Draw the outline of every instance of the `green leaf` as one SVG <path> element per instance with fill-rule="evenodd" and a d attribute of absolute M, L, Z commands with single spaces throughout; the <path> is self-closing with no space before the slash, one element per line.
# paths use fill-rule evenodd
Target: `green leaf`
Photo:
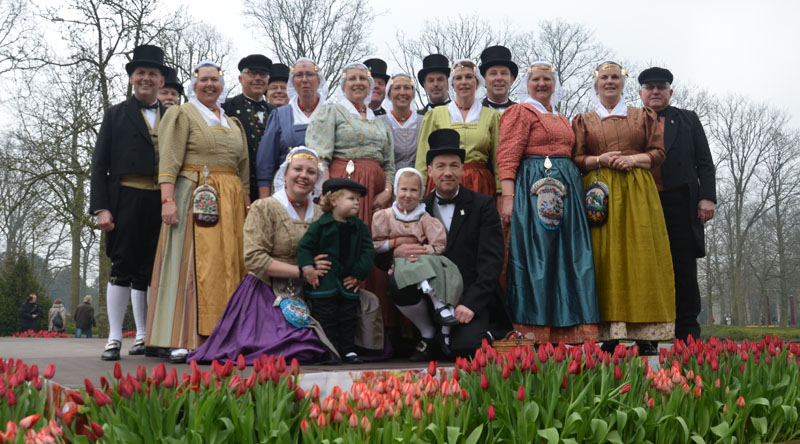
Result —
<path fill-rule="evenodd" d="M 711 428 L 712 433 L 721 438 L 727 435 L 727 434 L 729 430 L 730 426 L 727 422 L 724 422 L 712 427 Z"/>
<path fill-rule="evenodd" d="M 710 423 L 710 414 L 708 409 L 701 406 L 697 406 L 699 407 L 696 413 L 695 422 L 695 428 L 698 434 L 702 436 L 706 435 L 708 431 Z"/>
<path fill-rule="evenodd" d="M 593 440 L 597 442 L 602 442 L 606 436 L 608 432 L 608 425 L 603 419 L 593 418 L 590 423 L 590 425 L 593 435 Z"/>
<path fill-rule="evenodd" d="M 559 436 L 557 428 L 546 428 L 548 429 L 539 430 L 538 435 L 546 440 L 548 444 L 558 444 L 559 440 Z"/>
<path fill-rule="evenodd" d="M 483 428 L 483 424 L 481 424 L 473 430 L 471 434 L 466 438 L 465 444 L 476 444 L 478 441 L 482 433 Z"/>
<path fill-rule="evenodd" d="M 682 426 L 683 436 L 682 442 L 686 442 L 689 440 L 690 434 L 689 429 L 685 421 L 682 417 L 678 416 L 677 418 L 676 416 L 676 421 Z"/>
<path fill-rule="evenodd" d="M 690 439 L 696 444 L 706 444 L 705 440 L 699 435 L 697 433 L 693 433 Z"/>
<path fill-rule="evenodd" d="M 574 427 L 579 423 L 584 422 L 582 416 L 577 412 L 573 412 L 568 417 L 565 422 L 565 426 L 562 431 L 564 436 L 569 435 L 572 433 Z"/>
<path fill-rule="evenodd" d="M 565 438 L 567 439 L 562 439 L 563 444 L 578 444 L 578 442 L 573 438 Z"/>
<path fill-rule="evenodd" d="M 762 417 L 750 417 L 751 423 L 756 430 L 760 435 L 766 435 L 768 427 L 768 423 L 766 418 Z"/>
<path fill-rule="evenodd" d="M 616 428 L 619 430 L 624 430 L 625 426 L 627 423 L 627 417 L 628 419 L 627 413 L 619 409 L 616 413 L 618 427 Z"/>
<path fill-rule="evenodd" d="M 451 426 L 447 426 L 447 440 L 449 444 L 457 444 L 458 440 L 462 433 L 461 432 L 459 427 Z"/>
<path fill-rule="evenodd" d="M 624 444 L 621 438 L 620 434 L 618 430 L 613 430 L 606 435 L 606 440 L 613 444 Z"/>

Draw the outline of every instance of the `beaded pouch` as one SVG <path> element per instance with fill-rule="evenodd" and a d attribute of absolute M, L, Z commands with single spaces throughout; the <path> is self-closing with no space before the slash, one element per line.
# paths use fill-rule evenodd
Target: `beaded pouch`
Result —
<path fill-rule="evenodd" d="M 602 226 L 606 221 L 608 217 L 608 208 L 609 190 L 607 185 L 603 182 L 598 180 L 597 170 L 595 170 L 595 180 L 587 186 L 585 192 L 585 208 L 589 224 L 595 226 Z"/>
<path fill-rule="evenodd" d="M 219 220 L 219 207 L 218 203 L 219 197 L 218 193 L 213 187 L 208 184 L 208 179 L 209 171 L 205 165 L 202 172 L 204 179 L 204 183 L 193 191 L 192 206 L 193 219 L 197 225 L 208 227 L 216 225 Z"/>
<path fill-rule="evenodd" d="M 567 197 L 567 192 L 565 186 L 561 182 L 554 178 L 550 177 L 552 164 L 548 156 L 544 163 L 546 177 L 535 182 L 530 189 L 530 195 L 537 195 L 537 208 L 538 222 L 545 228 L 549 230 L 558 230 L 563 219 L 564 208 L 563 199 Z"/>

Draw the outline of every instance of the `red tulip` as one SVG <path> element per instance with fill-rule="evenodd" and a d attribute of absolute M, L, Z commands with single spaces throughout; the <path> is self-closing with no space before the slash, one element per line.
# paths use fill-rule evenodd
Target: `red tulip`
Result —
<path fill-rule="evenodd" d="M 702 390 L 701 387 L 698 386 L 694 388 L 694 397 L 696 398 L 700 398 L 702 394 Z"/>
<path fill-rule="evenodd" d="M 507 365 L 506 364 L 503 368 L 502 373 L 502 378 L 504 379 L 508 379 L 510 376 L 510 367 Z"/>
<path fill-rule="evenodd" d="M 9 420 L 6 427 L 5 442 L 16 442 L 17 438 L 17 433 L 18 429 L 16 424 L 13 421 Z"/>
<path fill-rule="evenodd" d="M 118 380 L 122 378 L 122 372 L 121 367 L 119 362 L 115 362 L 113 373 L 114 378 Z"/>
<path fill-rule="evenodd" d="M 563 377 L 561 387 L 562 389 L 566 389 L 567 387 L 567 376 L 566 373 Z"/>
<path fill-rule="evenodd" d="M 580 374 L 581 370 L 581 368 L 580 363 L 576 360 L 572 360 L 569 364 L 568 369 L 568 373 L 571 374 Z"/>
<path fill-rule="evenodd" d="M 19 421 L 19 426 L 23 428 L 24 429 L 30 429 L 34 426 L 41 416 L 41 414 L 35 414 L 28 416 Z"/>
<path fill-rule="evenodd" d="M 721 387 L 721 383 L 720 378 L 717 378 L 715 381 L 715 388 L 720 389 Z"/>
<path fill-rule="evenodd" d="M 306 419 L 302 419 L 300 425 L 300 427 L 303 433 L 307 433 L 309 428 L 309 425 L 307 420 Z"/>
<path fill-rule="evenodd" d="M 320 414 L 320 408 L 318 404 L 313 404 L 310 409 L 308 417 L 311 419 L 313 419 L 317 418 Z"/>
<path fill-rule="evenodd" d="M 102 427 L 98 424 L 95 422 L 91 422 L 90 425 L 92 431 L 97 438 L 100 438 L 104 436 L 104 431 Z"/>
<path fill-rule="evenodd" d="M 246 367 L 246 361 L 243 355 L 240 353 L 237 358 L 237 368 L 239 371 L 243 371 Z"/>
<path fill-rule="evenodd" d="M 494 421 L 496 418 L 496 414 L 495 409 L 493 405 L 491 405 L 488 407 L 487 416 L 490 421 Z"/>
<path fill-rule="evenodd" d="M 229 359 L 228 359 L 223 367 L 222 372 L 223 379 L 231 375 L 233 371 L 233 361 Z"/>
<path fill-rule="evenodd" d="M 359 425 L 358 417 L 354 414 L 351 414 L 349 418 L 349 422 L 348 424 L 350 428 L 357 428 Z"/>
<path fill-rule="evenodd" d="M 521 384 L 518 389 L 517 396 L 518 400 L 520 401 L 524 401 L 526 398 L 526 393 L 524 388 Z"/>
<path fill-rule="evenodd" d="M 434 377 L 436 376 L 437 372 L 437 361 L 430 361 L 428 365 L 428 374 Z"/>
<path fill-rule="evenodd" d="M 617 365 L 615 365 L 614 372 L 614 376 L 616 380 L 621 380 L 623 375 L 622 376 L 622 372 L 619 366 Z"/>
<path fill-rule="evenodd" d="M 480 382 L 480 386 L 483 390 L 487 390 L 490 386 L 490 384 L 488 378 L 485 373 L 481 374 Z"/>
<path fill-rule="evenodd" d="M 374 419 L 382 419 L 385 413 L 385 409 L 384 404 L 380 404 L 382 405 L 378 406 L 376 410 L 375 409 Z"/>
<path fill-rule="evenodd" d="M 367 417 L 368 416 L 363 416 L 361 420 L 361 426 L 365 433 L 369 434 L 371 430 L 371 423 Z"/>
<path fill-rule="evenodd" d="M 167 388 L 172 388 L 175 384 L 175 378 L 173 377 L 173 373 L 171 373 L 167 375 L 163 381 L 163 386 Z"/>
<path fill-rule="evenodd" d="M 650 398 L 647 403 L 647 407 L 652 408 L 654 408 L 655 402 L 655 398 Z"/>
<path fill-rule="evenodd" d="M 84 384 L 86 392 L 90 394 L 92 394 L 94 392 L 95 388 L 93 384 L 89 378 L 85 378 L 84 380 Z"/>
<path fill-rule="evenodd" d="M 298 360 L 296 358 L 292 358 L 292 359 L 290 363 L 290 373 L 294 375 L 298 375 L 300 371 L 300 368 Z"/>
<path fill-rule="evenodd" d="M 339 410 L 336 410 L 332 415 L 332 421 L 335 423 L 340 423 L 344 420 L 343 415 Z"/>
<path fill-rule="evenodd" d="M 423 417 L 422 412 L 421 406 L 419 400 L 416 400 L 412 409 L 412 416 L 415 420 L 419 420 Z"/>
<path fill-rule="evenodd" d="M 53 364 L 47 364 L 47 365 L 44 372 L 44 378 L 49 380 L 50 378 L 51 380 L 54 375 L 55 371 L 55 365 Z"/>
<path fill-rule="evenodd" d="M 623 385 L 620 390 L 620 394 L 624 394 L 629 392 L 631 388 L 630 384 L 627 383 Z"/>
<path fill-rule="evenodd" d="M 738 400 L 737 401 L 737 407 L 741 408 L 745 407 L 746 403 L 744 398 L 742 397 L 744 396 L 739 396 Z"/>
<path fill-rule="evenodd" d="M 319 386 L 316 384 L 312 387 L 311 392 L 311 397 L 312 401 L 318 401 L 320 396 L 320 390 Z"/>

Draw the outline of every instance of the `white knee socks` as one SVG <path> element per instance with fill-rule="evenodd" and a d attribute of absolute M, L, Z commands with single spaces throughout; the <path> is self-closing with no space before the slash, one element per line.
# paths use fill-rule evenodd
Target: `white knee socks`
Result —
<path fill-rule="evenodd" d="M 434 338 L 435 332 L 435 328 L 430 316 L 427 304 L 421 300 L 416 304 L 408 306 L 397 306 L 398 310 L 410 320 L 419 330 L 422 337 L 426 339 L 430 339 Z"/>
<path fill-rule="evenodd" d="M 146 335 L 147 301 L 148 290 L 146 291 L 131 289 L 131 302 L 136 328 L 136 339 L 144 339 Z"/>
<path fill-rule="evenodd" d="M 122 327 L 126 309 L 131 292 L 130 287 L 124 287 L 113 285 L 110 282 L 107 287 L 107 309 L 109 324 L 109 332 L 108 341 L 116 340 L 121 342 L 122 338 Z"/>

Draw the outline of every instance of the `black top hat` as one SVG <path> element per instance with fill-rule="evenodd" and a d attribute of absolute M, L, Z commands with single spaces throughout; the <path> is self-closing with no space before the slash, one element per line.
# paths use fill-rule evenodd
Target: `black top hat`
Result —
<path fill-rule="evenodd" d="M 510 69 L 512 77 L 516 78 L 518 73 L 518 67 L 512 60 L 511 53 L 509 49 L 503 46 L 498 45 L 486 48 L 481 54 L 481 63 L 479 68 L 481 75 L 485 76 L 486 71 L 492 66 L 501 65 L 506 66 Z"/>
<path fill-rule="evenodd" d="M 136 68 L 141 66 L 146 67 L 151 67 L 159 69 L 164 76 L 168 75 L 167 68 L 164 64 L 164 53 L 161 48 L 153 45 L 142 45 L 134 48 L 132 60 L 125 65 L 125 69 L 130 77 Z"/>
<path fill-rule="evenodd" d="M 362 196 L 367 195 L 367 188 L 362 184 L 346 178 L 331 178 L 324 182 L 322 188 L 323 195 L 337 191 L 341 189 L 347 189 L 358 193 Z"/>
<path fill-rule="evenodd" d="M 164 85 L 165 88 L 172 88 L 178 91 L 179 95 L 183 95 L 184 89 L 181 83 L 177 77 L 177 72 L 173 68 L 167 67 L 167 72 L 166 79 Z"/>
<path fill-rule="evenodd" d="M 381 59 L 377 58 L 366 59 L 363 63 L 370 69 L 371 74 L 373 78 L 379 78 L 383 80 L 388 82 L 390 77 L 387 73 L 387 66 L 386 62 Z"/>
<path fill-rule="evenodd" d="M 428 136 L 429 150 L 426 155 L 426 164 L 430 165 L 436 156 L 447 154 L 453 154 L 458 155 L 463 163 L 465 159 L 465 151 L 460 148 L 460 138 L 459 134 L 456 130 L 444 128 L 446 129 L 439 129 L 434 131 Z"/>
<path fill-rule="evenodd" d="M 668 70 L 664 68 L 656 67 L 652 67 L 642 71 L 638 77 L 638 81 L 642 86 L 646 83 L 653 82 L 666 82 L 671 84 L 673 81 L 673 77 L 672 73 Z"/>
<path fill-rule="evenodd" d="M 238 64 L 238 68 L 241 73 L 244 69 L 248 69 L 264 71 L 270 73 L 272 65 L 272 61 L 267 57 L 263 55 L 259 54 L 253 54 L 245 57 L 240 60 Z"/>
<path fill-rule="evenodd" d="M 290 68 L 287 65 L 280 63 L 273 64 L 271 69 L 269 83 L 271 83 L 274 81 L 281 81 L 288 82 L 290 72 Z"/>
<path fill-rule="evenodd" d="M 418 71 L 418 78 L 421 84 L 424 86 L 426 75 L 432 72 L 442 72 L 448 77 L 450 73 L 449 60 L 444 55 L 438 54 L 432 54 L 427 56 L 423 60 L 423 68 Z"/>

